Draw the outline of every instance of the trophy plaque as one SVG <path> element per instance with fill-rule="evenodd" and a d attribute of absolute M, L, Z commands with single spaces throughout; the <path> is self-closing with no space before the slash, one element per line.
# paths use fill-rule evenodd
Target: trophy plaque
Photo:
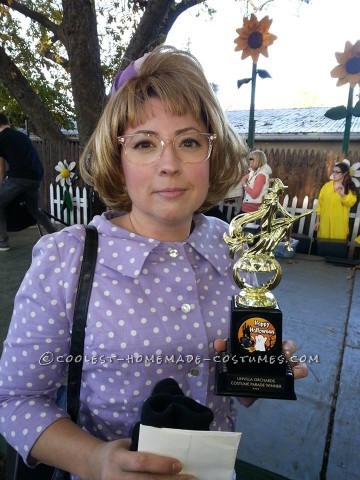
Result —
<path fill-rule="evenodd" d="M 240 289 L 239 293 L 233 296 L 231 303 L 230 330 L 225 351 L 219 354 L 216 367 L 216 394 L 221 395 L 240 396 L 296 400 L 294 388 L 294 377 L 290 362 L 286 359 L 282 349 L 282 313 L 272 291 L 281 281 L 282 269 L 273 252 L 279 242 L 285 238 L 284 248 L 291 252 L 290 236 L 293 223 L 303 216 L 308 215 L 311 211 L 295 216 L 290 215 L 280 204 L 279 199 L 285 188 L 280 179 L 270 179 L 270 187 L 257 211 L 238 215 L 233 218 L 229 226 L 229 234 L 224 233 L 224 240 L 230 250 L 230 256 L 234 259 L 236 252 L 240 255 L 233 268 L 233 279 Z M 258 232 L 249 233 L 245 225 L 258 223 Z M 248 283 L 243 273 L 256 277 L 257 281 Z"/>

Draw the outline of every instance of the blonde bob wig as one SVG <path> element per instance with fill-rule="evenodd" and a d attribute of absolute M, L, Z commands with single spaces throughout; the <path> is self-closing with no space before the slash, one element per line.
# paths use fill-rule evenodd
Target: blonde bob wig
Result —
<path fill-rule="evenodd" d="M 209 161 L 209 189 L 207 197 L 199 211 L 206 211 L 226 197 L 229 190 L 239 182 L 244 171 L 247 167 L 246 162 L 248 151 L 246 143 L 237 134 L 228 123 L 217 99 L 205 76 L 201 66 L 196 58 L 190 54 L 170 46 L 160 46 L 153 50 L 145 59 L 137 76 L 129 80 L 112 95 L 105 108 L 94 132 L 84 150 L 80 160 L 80 171 L 84 181 L 96 191 L 107 207 L 124 211 L 131 211 L 131 201 L 127 193 L 121 163 L 121 149 L 117 137 L 122 135 L 129 126 L 133 128 L 145 121 L 144 108 L 150 98 L 155 97 L 161 101 L 166 111 L 173 115 L 191 114 L 196 121 L 201 121 L 206 125 L 208 133 L 216 134 L 216 138 Z"/>

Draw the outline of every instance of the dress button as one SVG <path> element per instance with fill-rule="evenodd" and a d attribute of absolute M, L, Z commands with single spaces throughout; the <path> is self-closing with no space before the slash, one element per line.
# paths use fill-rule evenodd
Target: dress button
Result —
<path fill-rule="evenodd" d="M 193 376 L 199 376 L 200 372 L 199 373 L 199 369 L 195 368 L 192 368 L 190 371 L 190 375 Z"/>
<path fill-rule="evenodd" d="M 184 313 L 189 313 L 191 309 L 191 306 L 188 304 L 183 304 L 181 307 L 181 311 Z"/>
<path fill-rule="evenodd" d="M 170 248 L 168 252 L 169 254 L 172 258 L 176 258 L 178 255 L 178 250 L 174 248 Z"/>

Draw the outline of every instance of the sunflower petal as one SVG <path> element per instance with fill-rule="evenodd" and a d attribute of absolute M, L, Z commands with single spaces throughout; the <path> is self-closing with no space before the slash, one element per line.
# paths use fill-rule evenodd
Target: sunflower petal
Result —
<path fill-rule="evenodd" d="M 264 44 L 265 46 L 269 46 L 273 44 L 273 43 L 277 38 L 277 36 L 273 34 L 269 33 L 266 33 L 264 37 Z"/>
<path fill-rule="evenodd" d="M 338 79 L 337 84 L 336 82 L 336 86 L 340 86 L 344 85 L 348 83 L 348 80 L 345 78 L 341 78 L 343 79 Z"/>
<path fill-rule="evenodd" d="M 241 59 L 245 59 L 251 55 L 251 51 L 248 47 L 247 49 L 244 49 L 242 54 Z"/>
<path fill-rule="evenodd" d="M 266 48 L 262 48 L 259 52 L 260 53 L 264 56 L 268 58 L 269 56 L 267 46 Z"/>
<path fill-rule="evenodd" d="M 344 78 L 346 75 L 346 71 L 343 65 L 338 65 L 332 69 L 330 73 L 331 77 L 336 78 Z"/>
<path fill-rule="evenodd" d="M 259 32 L 260 30 L 263 34 L 264 33 L 268 32 L 272 23 L 272 19 L 271 19 L 267 16 L 264 17 L 264 18 L 259 21 Z"/>
<path fill-rule="evenodd" d="M 239 38 L 234 41 L 237 45 L 236 49 L 239 50 L 243 50 L 247 48 L 248 46 L 248 42 L 246 38 L 246 40 L 239 37 Z"/>
<path fill-rule="evenodd" d="M 255 51 L 257 50 L 253 50 L 250 52 L 251 58 L 252 56 L 253 63 L 257 64 L 260 53 L 261 52 Z"/>

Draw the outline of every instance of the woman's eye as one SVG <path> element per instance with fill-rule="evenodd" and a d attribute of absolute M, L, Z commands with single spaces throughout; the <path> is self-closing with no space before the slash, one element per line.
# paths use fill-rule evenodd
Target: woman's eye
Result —
<path fill-rule="evenodd" d="M 135 149 L 146 149 L 153 148 L 155 147 L 154 143 L 148 140 L 142 140 L 137 142 L 133 145 L 134 150 Z"/>
<path fill-rule="evenodd" d="M 193 138 L 187 138 L 189 139 L 185 139 L 181 142 L 181 146 L 183 147 L 190 148 L 194 148 L 200 146 L 200 144 L 198 140 Z"/>

